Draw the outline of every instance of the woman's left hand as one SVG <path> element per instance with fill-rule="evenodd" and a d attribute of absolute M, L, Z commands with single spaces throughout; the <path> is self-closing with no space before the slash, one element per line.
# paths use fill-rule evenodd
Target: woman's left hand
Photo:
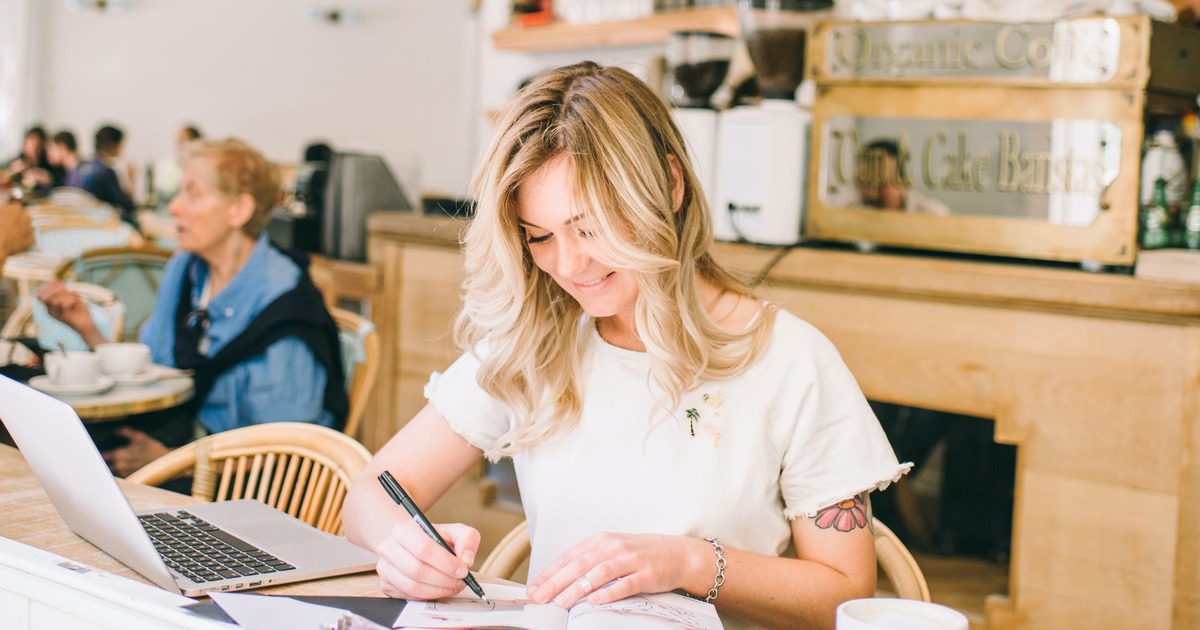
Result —
<path fill-rule="evenodd" d="M 666 592 L 683 587 L 684 576 L 695 575 L 694 564 L 697 558 L 711 556 L 709 543 L 699 539 L 677 536 L 602 532 L 592 536 L 566 551 L 547 567 L 528 587 L 529 598 L 535 603 L 552 602 L 565 609 L 585 598 L 592 604 L 604 604 L 637 594 Z"/>

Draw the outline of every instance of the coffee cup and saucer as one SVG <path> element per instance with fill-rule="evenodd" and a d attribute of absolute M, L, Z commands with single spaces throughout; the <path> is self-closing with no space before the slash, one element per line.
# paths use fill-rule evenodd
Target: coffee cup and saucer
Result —
<path fill-rule="evenodd" d="M 837 607 L 835 626 L 837 630 L 968 630 L 969 624 L 967 617 L 958 611 L 942 605 L 916 600 L 877 597 L 851 600 L 843 603 Z"/>
<path fill-rule="evenodd" d="M 151 363 L 150 347 L 140 343 L 106 343 L 96 346 L 96 353 L 99 357 L 102 371 L 119 386 L 138 386 L 155 382 L 160 378 L 160 374 Z"/>
<path fill-rule="evenodd" d="M 71 352 L 49 352 L 44 355 L 43 360 L 47 374 L 30 378 L 29 386 L 55 396 L 79 396 L 103 393 L 114 386 L 114 380 L 102 373 L 100 357 L 96 354 L 91 352 L 69 351 Z"/>

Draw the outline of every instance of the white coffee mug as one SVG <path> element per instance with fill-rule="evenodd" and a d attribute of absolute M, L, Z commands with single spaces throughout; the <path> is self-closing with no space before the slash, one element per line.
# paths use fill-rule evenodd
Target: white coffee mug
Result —
<path fill-rule="evenodd" d="M 93 385 L 99 380 L 101 372 L 99 356 L 91 352 L 70 351 L 65 356 L 59 352 L 49 352 L 44 355 L 44 361 L 47 373 L 55 384 L 72 387 Z"/>
<path fill-rule="evenodd" d="M 96 352 L 99 357 L 103 372 L 111 376 L 127 376 L 139 373 L 145 369 L 150 363 L 151 355 L 150 348 L 144 344 L 138 343 L 104 343 L 96 346 Z"/>
<path fill-rule="evenodd" d="M 888 598 L 868 598 L 847 601 L 838 606 L 836 613 L 836 630 L 968 630 L 968 620 L 962 613 L 948 607 L 924 601 Z"/>

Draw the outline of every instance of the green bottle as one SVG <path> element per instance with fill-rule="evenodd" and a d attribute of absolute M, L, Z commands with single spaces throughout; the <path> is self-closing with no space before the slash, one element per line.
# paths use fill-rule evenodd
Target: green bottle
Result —
<path fill-rule="evenodd" d="M 1169 247 L 1171 243 L 1171 219 L 1166 198 L 1166 189 L 1167 181 L 1163 178 L 1158 178 L 1155 182 L 1155 187 L 1150 203 L 1142 209 L 1140 225 L 1141 229 L 1140 240 L 1140 247 L 1145 250 Z"/>
<path fill-rule="evenodd" d="M 1194 184 L 1191 200 L 1190 204 L 1184 212 L 1182 217 L 1183 245 L 1190 250 L 1200 250 L 1200 176 L 1198 176 Z"/>

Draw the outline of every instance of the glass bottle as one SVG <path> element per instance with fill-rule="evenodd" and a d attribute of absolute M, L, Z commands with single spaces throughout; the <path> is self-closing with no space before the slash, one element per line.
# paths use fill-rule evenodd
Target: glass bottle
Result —
<path fill-rule="evenodd" d="M 1170 216 L 1166 196 L 1167 180 L 1161 177 L 1156 180 L 1150 203 L 1143 207 L 1141 215 L 1139 244 L 1141 248 L 1145 250 L 1165 248 L 1170 246 L 1171 242 Z"/>
<path fill-rule="evenodd" d="M 1191 202 L 1183 214 L 1182 220 L 1183 246 L 1190 250 L 1200 250 L 1200 176 L 1198 176 L 1193 187 Z"/>

